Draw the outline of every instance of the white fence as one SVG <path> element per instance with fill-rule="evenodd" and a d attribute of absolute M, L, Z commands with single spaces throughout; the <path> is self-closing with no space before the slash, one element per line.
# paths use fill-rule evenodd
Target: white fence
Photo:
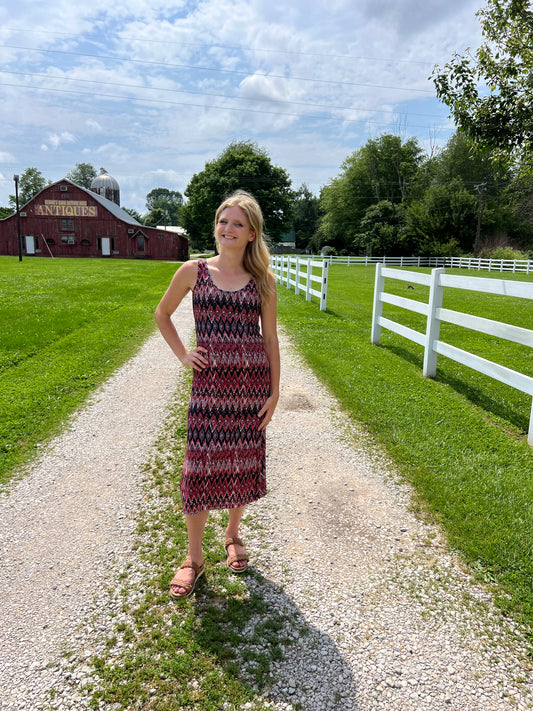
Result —
<path fill-rule="evenodd" d="M 526 260 L 485 259 L 469 257 L 391 257 L 385 256 L 381 257 L 349 256 L 328 256 L 326 258 L 330 264 L 339 264 L 351 266 L 358 265 L 370 266 L 380 263 L 384 265 L 404 267 L 410 266 L 425 267 L 444 267 L 517 273 L 533 274 L 533 261 Z"/>
<path fill-rule="evenodd" d="M 449 287 L 494 294 L 518 297 L 533 300 L 533 283 L 465 276 L 447 275 L 444 268 L 436 268 L 429 274 L 387 268 L 377 263 L 376 270 L 371 339 L 373 344 L 380 345 L 381 328 L 385 328 L 424 346 L 423 376 L 434 377 L 436 373 L 438 353 L 533 396 L 533 378 L 470 353 L 439 340 L 441 321 L 447 322 L 524 345 L 533 347 L 533 331 L 512 325 L 442 308 L 444 288 Z M 429 302 L 425 303 L 385 293 L 385 277 L 425 285 L 430 287 Z M 425 335 L 382 316 L 384 302 L 425 315 L 427 319 Z M 532 405 L 527 442 L 533 447 L 533 402 Z"/>
<path fill-rule="evenodd" d="M 327 294 L 329 263 L 327 259 L 317 259 L 294 256 L 272 255 L 270 259 L 270 267 L 280 282 L 288 288 L 294 286 L 295 294 L 304 292 L 307 301 L 311 301 L 311 295 L 320 298 L 320 310 L 326 310 L 327 304 Z M 314 273 L 312 269 L 319 270 L 319 274 Z M 312 287 L 317 284 L 318 289 Z"/>

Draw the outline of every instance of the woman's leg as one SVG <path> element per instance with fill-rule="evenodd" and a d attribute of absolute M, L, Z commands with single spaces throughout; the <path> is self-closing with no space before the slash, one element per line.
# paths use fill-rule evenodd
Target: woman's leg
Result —
<path fill-rule="evenodd" d="M 239 537 L 239 527 L 241 519 L 245 509 L 243 505 L 242 507 L 233 508 L 229 509 L 229 520 L 226 532 L 226 538 L 235 538 Z M 228 556 L 242 554 L 246 554 L 245 548 L 239 545 L 233 544 L 230 544 L 227 549 Z M 243 560 L 239 561 L 235 561 L 231 566 L 235 569 L 243 568 L 247 566 L 247 562 Z"/>
<path fill-rule="evenodd" d="M 209 513 L 208 511 L 202 511 L 195 514 L 185 515 L 185 519 L 188 533 L 189 545 L 188 556 L 192 562 L 199 566 L 203 564 L 203 555 L 202 544 L 204 529 Z M 180 578 L 186 582 L 193 582 L 195 575 L 194 569 L 188 568 L 184 568 L 180 573 Z M 178 595 L 182 595 L 185 591 L 183 587 L 171 585 L 173 592 Z"/>

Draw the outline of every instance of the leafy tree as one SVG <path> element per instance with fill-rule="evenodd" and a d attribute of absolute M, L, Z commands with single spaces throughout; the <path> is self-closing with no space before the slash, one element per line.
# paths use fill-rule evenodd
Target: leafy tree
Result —
<path fill-rule="evenodd" d="M 95 168 L 91 164 L 82 162 L 76 164 L 75 168 L 66 175 L 66 178 L 70 180 L 77 185 L 90 189 L 92 181 L 98 175 Z"/>
<path fill-rule="evenodd" d="M 45 179 L 41 172 L 36 167 L 29 167 L 20 176 L 18 185 L 19 201 L 19 207 L 23 206 L 42 190 L 46 187 L 51 184 L 51 181 Z M 8 195 L 9 206 L 16 208 L 16 195 Z"/>
<path fill-rule="evenodd" d="M 488 0 L 487 6 L 478 12 L 485 41 L 473 56 L 455 54 L 450 62 L 443 69 L 436 67 L 432 75 L 437 91 L 437 96 L 447 104 L 456 123 L 473 141 L 476 147 L 492 151 L 494 161 L 500 166 L 510 166 L 517 158 L 532 167 L 531 155 L 533 128 L 533 96 L 532 87 L 533 65 L 533 14 L 529 0 Z"/>
<path fill-rule="evenodd" d="M 366 165 L 371 179 L 373 192 L 377 201 L 387 200 L 392 203 L 398 203 L 406 199 L 411 185 L 417 173 L 422 155 L 422 151 L 416 138 L 410 138 L 404 144 L 399 136 L 386 134 L 377 139 L 369 140 L 362 150 L 362 159 Z"/>
<path fill-rule="evenodd" d="M 297 192 L 295 196 L 292 208 L 293 218 L 293 225 L 295 233 L 295 242 L 297 248 L 304 248 L 309 245 L 318 227 L 319 215 L 319 198 L 312 194 L 304 182 Z"/>
<path fill-rule="evenodd" d="M 0 207 L 0 219 L 3 219 L 13 214 L 14 210 L 10 207 Z"/>
<path fill-rule="evenodd" d="M 456 178 L 460 178 L 465 188 L 474 194 L 479 192 L 479 186 L 483 184 L 485 194 L 497 197 L 504 188 L 507 175 L 496 176 L 490 153 L 486 151 L 475 151 L 466 134 L 459 130 L 451 137 L 446 146 L 433 160 L 433 173 L 431 182 L 436 182 L 440 184 L 445 184 Z"/>
<path fill-rule="evenodd" d="M 400 137 L 386 134 L 377 139 L 370 140 L 361 148 L 346 158 L 341 167 L 341 174 L 332 180 L 330 184 L 323 188 L 320 199 L 320 206 L 323 214 L 318 232 L 314 240 L 314 247 L 319 248 L 325 244 L 334 246 L 339 250 L 352 248 L 355 237 L 361 233 L 361 223 L 370 205 L 386 200 L 393 204 L 398 204 L 410 197 L 412 185 L 415 181 L 422 158 L 422 152 L 415 137 L 403 143 Z"/>
<path fill-rule="evenodd" d="M 168 211 L 160 207 L 152 209 L 147 215 L 145 215 L 142 221 L 144 225 L 155 227 L 159 225 L 169 225 L 173 224 L 170 218 Z"/>
<path fill-rule="evenodd" d="M 144 219 L 145 224 L 155 224 L 180 225 L 181 213 L 181 209 L 184 203 L 184 199 L 180 192 L 167 189 L 168 188 L 155 188 L 146 195 L 146 206 L 149 213 Z"/>
<path fill-rule="evenodd" d="M 448 185 L 433 184 L 429 187 L 422 200 L 417 200 L 406 207 L 405 220 L 403 229 L 404 239 L 414 246 L 414 251 L 421 255 L 451 256 L 460 254 L 470 250 L 475 241 L 478 210 L 478 201 L 464 186 L 460 178 L 454 178 Z"/>
<path fill-rule="evenodd" d="M 399 249 L 399 232 L 401 216 L 401 207 L 387 200 L 384 200 L 370 206 L 367 210 L 360 224 L 361 233 L 356 235 L 353 242 L 353 250 L 355 254 L 375 255 L 393 255 L 402 256 L 404 252 Z"/>
<path fill-rule="evenodd" d="M 122 207 L 123 210 L 135 219 L 141 224 L 143 224 L 143 218 L 141 214 L 136 210 L 132 208 L 128 208 Z"/>
<path fill-rule="evenodd" d="M 204 170 L 193 176 L 185 191 L 188 201 L 183 210 L 183 225 L 196 249 L 214 245 L 213 230 L 213 222 L 216 209 L 225 197 L 240 188 L 253 194 L 261 206 L 265 220 L 266 231 L 273 242 L 279 241 L 283 233 L 290 227 L 292 194 L 289 177 L 284 169 L 273 165 L 267 153 L 252 142 L 232 142 L 217 158 L 206 163 Z"/>

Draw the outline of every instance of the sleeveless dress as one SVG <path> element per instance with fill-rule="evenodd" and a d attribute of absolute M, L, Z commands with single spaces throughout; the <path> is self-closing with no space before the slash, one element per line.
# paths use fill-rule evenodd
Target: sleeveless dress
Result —
<path fill-rule="evenodd" d="M 270 394 L 270 367 L 259 326 L 261 308 L 256 285 L 253 276 L 244 288 L 236 291 L 220 290 L 212 280 L 205 260 L 199 260 L 197 280 L 192 293 L 197 345 L 206 348 L 209 365 L 202 371 L 194 370 L 187 425 L 187 445 L 180 487 L 183 510 L 188 515 L 204 510 L 240 507 L 266 495 L 265 432 L 257 430 L 260 422 L 257 415 Z"/>

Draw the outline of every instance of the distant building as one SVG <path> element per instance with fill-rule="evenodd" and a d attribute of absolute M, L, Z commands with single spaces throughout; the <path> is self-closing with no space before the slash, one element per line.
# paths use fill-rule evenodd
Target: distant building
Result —
<path fill-rule="evenodd" d="M 94 188 L 90 190 L 77 185 L 65 178 L 45 188 L 27 203 L 20 207 L 20 229 L 24 255 L 51 257 L 93 257 L 159 259 L 183 261 L 188 258 L 188 240 L 183 231 L 160 230 L 142 225 L 119 206 L 119 191 L 117 182 L 111 176 L 103 175 L 93 181 Z M 17 215 L 15 214 L 0 220 L 0 255 L 18 255 Z M 108 199 L 107 195 L 113 195 L 113 200 Z"/>

